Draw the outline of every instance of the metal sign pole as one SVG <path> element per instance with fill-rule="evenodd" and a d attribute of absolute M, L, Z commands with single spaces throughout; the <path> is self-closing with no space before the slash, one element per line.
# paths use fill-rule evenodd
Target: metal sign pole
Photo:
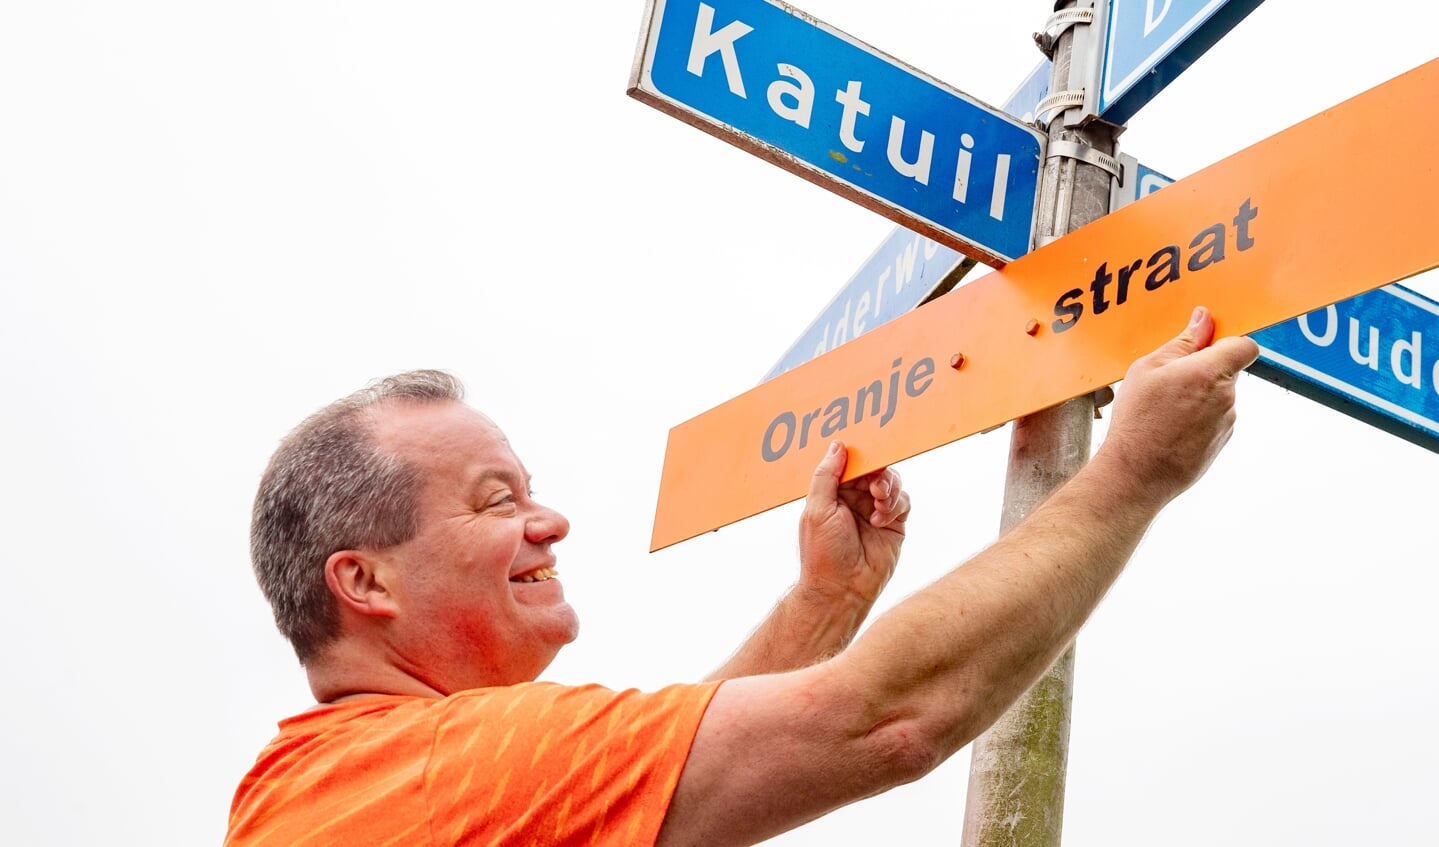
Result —
<path fill-rule="evenodd" d="M 1072 644 L 1050 669 L 993 727 L 973 742 L 962 844 L 967 847 L 1058 847 L 1061 838 L 1074 660 Z M 1049 121 L 1050 151 L 1041 175 L 1037 228 L 1040 246 L 1108 213 L 1112 173 L 1104 165 L 1114 152 L 1116 127 L 1096 120 L 1081 126 L 1066 126 L 1083 118 L 1077 90 L 1091 83 L 1100 45 L 1098 24 L 1084 21 L 1085 12 L 1093 13 L 1093 2 L 1057 3 L 1055 18 L 1066 28 L 1055 37 L 1048 32 L 1039 35 L 1042 47 L 1052 47 L 1054 68 L 1048 103 L 1061 110 Z M 1025 517 L 1057 487 L 1076 473 L 1089 458 L 1097 398 L 1091 394 L 1018 419 L 1013 425 L 1001 523 L 1001 534 Z M 1047 120 L 1043 103 L 1036 116 Z"/>

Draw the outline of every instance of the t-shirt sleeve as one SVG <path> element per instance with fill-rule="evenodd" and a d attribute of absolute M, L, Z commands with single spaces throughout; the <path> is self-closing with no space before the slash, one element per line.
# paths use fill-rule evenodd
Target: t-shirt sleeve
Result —
<path fill-rule="evenodd" d="M 436 723 L 435 740 L 425 776 L 425 793 L 432 807 L 432 835 L 439 844 L 645 845 L 655 841 L 702 717 L 718 683 L 673 686 L 655 692 L 615 691 L 597 686 L 568 687 L 547 683 L 465 692 L 448 698 Z"/>

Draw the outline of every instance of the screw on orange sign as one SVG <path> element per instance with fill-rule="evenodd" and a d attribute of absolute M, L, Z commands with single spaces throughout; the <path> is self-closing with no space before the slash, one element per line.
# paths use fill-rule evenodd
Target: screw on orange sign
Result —
<path fill-rule="evenodd" d="M 800 498 L 828 440 L 841 436 L 851 448 L 847 474 L 854 477 L 1116 382 L 1132 360 L 1157 346 L 1183 326 L 1195 304 L 1209 306 L 1223 335 L 1248 333 L 1439 266 L 1439 245 L 1428 210 L 1439 193 L 1439 172 L 1429 148 L 1439 132 L 1439 117 L 1431 107 L 1439 81 L 1438 59 L 1340 104 L 1087 226 L 670 430 L 651 545 L 656 550 Z M 963 352 L 963 368 L 937 367 Z"/>

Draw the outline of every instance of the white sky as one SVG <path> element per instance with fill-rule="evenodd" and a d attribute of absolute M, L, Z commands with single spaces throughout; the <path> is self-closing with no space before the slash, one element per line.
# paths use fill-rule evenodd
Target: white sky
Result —
<path fill-rule="evenodd" d="M 667 428 L 749 389 L 893 227 L 885 220 L 624 96 L 644 3 L 95 2 L 0 3 L 0 354 L 9 402 L 0 422 L 4 569 L 16 589 L 4 618 L 0 809 L 8 844 L 219 844 L 233 787 L 282 718 L 311 704 L 303 678 L 253 583 L 247 557 L 248 504 L 269 451 L 304 414 L 378 376 L 415 367 L 450 368 L 510 435 L 545 498 L 573 520 L 559 566 L 585 631 L 546 677 L 645 688 L 701 676 L 724 659 L 795 576 L 794 504 L 653 555 L 646 553 Z M 1064 840 L 1070 845 L 1409 844 L 1434 840 L 1439 679 L 1434 669 L 1433 454 L 1253 378 L 1241 379 L 1238 433 L 1208 477 L 1163 516 L 1079 641 Z M 1182 176 L 1434 57 L 1430 4 L 1407 0 L 1355 4 L 1270 0 L 1129 123 L 1122 149 L 1170 176 Z M 810 0 L 803 10 L 985 101 L 999 103 L 1040 57 L 1030 40 L 1051 3 Z M 932 451 L 899 466 L 916 503 L 908 547 L 883 609 L 991 541 L 998 524 L 1008 437 L 1004 429 Z M 775 840 L 783 845 L 958 844 L 969 758 L 964 751 L 929 778 Z M 1297 248 L 1362 252 L 1364 244 L 1308 244 Z"/>

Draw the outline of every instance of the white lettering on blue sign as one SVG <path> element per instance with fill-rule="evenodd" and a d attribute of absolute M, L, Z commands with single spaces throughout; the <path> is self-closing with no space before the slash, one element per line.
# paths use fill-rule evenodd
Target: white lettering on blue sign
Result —
<path fill-rule="evenodd" d="M 687 64 L 688 72 L 697 76 L 702 76 L 707 57 L 719 51 L 728 86 L 732 93 L 742 98 L 746 96 L 734 43 L 741 37 L 753 31 L 753 28 L 739 21 L 732 22 L 716 32 L 711 32 L 715 9 L 704 3 L 700 3 Z"/>
<path fill-rule="evenodd" d="M 1144 20 L 1144 37 L 1150 36 L 1160 23 L 1169 9 L 1171 4 L 1171 0 L 1165 0 L 1156 15 L 1154 0 L 1146 0 L 1146 10 Z"/>
<path fill-rule="evenodd" d="M 1262 1 L 1257 0 L 1126 0 L 1109 0 L 1101 79 L 1094 107 L 1099 115 L 1111 123 L 1124 124 L 1147 102 L 1188 67 Z"/>
<path fill-rule="evenodd" d="M 744 75 L 736 48 L 736 41 L 756 30 L 753 26 L 737 19 L 714 31 L 715 8 L 706 3 L 700 2 L 686 66 L 688 73 L 703 78 L 710 56 L 718 54 L 729 90 L 735 96 L 745 99 Z M 810 129 L 815 101 L 815 86 L 810 76 L 795 64 L 780 62 L 775 65 L 779 78 L 770 83 L 766 92 L 768 105 L 776 116 L 806 129 Z M 906 139 L 907 120 L 894 113 L 890 118 L 886 150 L 886 159 L 896 174 L 927 186 L 930 182 L 936 134 L 921 128 L 916 145 Z M 838 136 L 840 143 L 856 154 L 863 151 L 865 140 L 858 137 L 856 128 L 859 117 L 869 115 L 871 105 L 861 98 L 863 80 L 848 80 L 844 88 L 836 90 L 835 99 L 842 107 Z M 962 132 L 952 193 L 953 200 L 967 203 L 970 172 L 975 144 L 974 135 Z M 1011 155 L 999 153 L 996 157 L 987 214 L 1002 222 Z M 913 150 L 912 158 L 906 159 L 905 149 Z"/>
<path fill-rule="evenodd" d="M 1417 389 L 1423 389 L 1423 335 L 1415 328 L 1405 337 L 1396 338 L 1389 347 L 1387 361 L 1389 371 L 1387 375 L 1399 383 Z M 1347 322 L 1347 352 L 1353 363 L 1377 372 L 1381 370 L 1383 346 L 1380 327 L 1363 325 L 1358 317 L 1350 316 Z M 1318 347 L 1324 348 L 1332 346 L 1338 337 L 1341 324 L 1337 305 L 1332 304 L 1322 309 L 1297 318 L 1298 328 L 1305 339 Z M 1439 358 L 1433 365 L 1436 378 L 1435 387 L 1439 391 Z M 1322 319 L 1322 329 L 1317 331 L 1313 326 Z M 1410 329 L 1405 326 L 1400 332 Z"/>
<path fill-rule="evenodd" d="M 653 0 L 652 18 L 630 93 L 791 171 L 995 266 L 1026 253 L 1031 245 L 1044 135 L 1033 128 L 794 10 L 778 0 Z"/>
<path fill-rule="evenodd" d="M 1252 334 L 1261 348 L 1260 359 L 1250 371 L 1429 449 L 1439 451 L 1439 335 L 1439 303 L 1397 284 L 1371 291 Z"/>

